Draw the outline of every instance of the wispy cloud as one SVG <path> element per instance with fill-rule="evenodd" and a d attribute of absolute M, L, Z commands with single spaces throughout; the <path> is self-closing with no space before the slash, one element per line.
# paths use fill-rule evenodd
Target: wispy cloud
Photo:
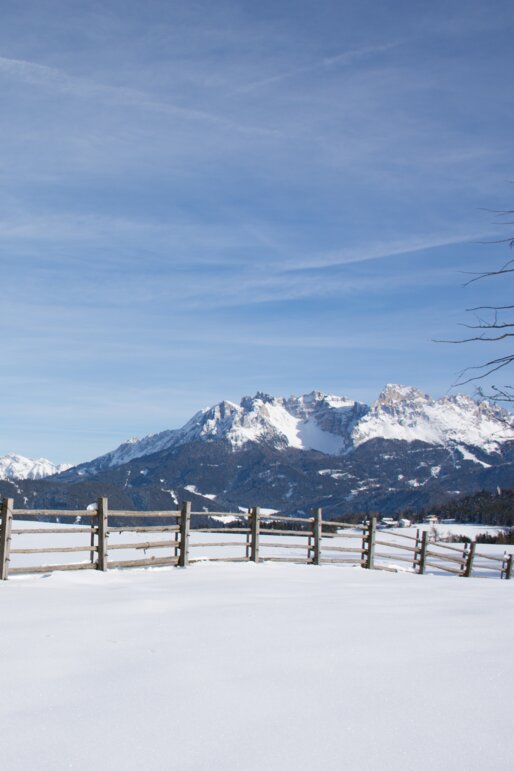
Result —
<path fill-rule="evenodd" d="M 135 89 L 110 85 L 96 82 L 89 79 L 73 76 L 59 69 L 29 61 L 9 58 L 0 56 L 0 73 L 29 84 L 63 92 L 76 97 L 107 100 L 111 105 L 113 100 L 119 105 L 165 114 L 189 121 L 199 122 L 217 126 L 223 129 L 245 133 L 268 136 L 277 134 L 275 129 L 237 122 L 219 114 L 182 106 L 166 101 L 157 100 L 145 93 Z"/>
<path fill-rule="evenodd" d="M 413 254 L 447 246 L 475 242 L 491 237 L 497 230 L 472 229 L 468 227 L 460 230 L 456 233 L 447 232 L 439 234 L 431 233 L 411 236 L 407 238 L 394 239 L 390 241 L 372 241 L 362 245 L 344 248 L 327 253 L 296 258 L 291 261 L 290 266 L 292 270 L 317 270 L 351 264 L 376 260 L 386 260 L 400 255 Z"/>
<path fill-rule="evenodd" d="M 241 85 L 234 89 L 232 93 L 247 93 L 274 84 L 304 75 L 313 72 L 327 70 L 336 66 L 349 66 L 363 59 L 370 58 L 388 51 L 402 44 L 399 41 L 370 46 L 364 46 L 360 48 L 341 52 L 335 55 L 323 58 L 312 63 L 269 76 L 265 78 Z"/>

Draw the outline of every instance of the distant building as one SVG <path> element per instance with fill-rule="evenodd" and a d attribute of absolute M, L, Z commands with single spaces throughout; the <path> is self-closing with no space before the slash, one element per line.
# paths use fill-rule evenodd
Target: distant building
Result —
<path fill-rule="evenodd" d="M 397 527 L 399 523 L 398 522 L 398 521 L 390 517 L 382 517 L 379 523 L 378 522 L 378 527 L 383 528 L 390 528 Z"/>

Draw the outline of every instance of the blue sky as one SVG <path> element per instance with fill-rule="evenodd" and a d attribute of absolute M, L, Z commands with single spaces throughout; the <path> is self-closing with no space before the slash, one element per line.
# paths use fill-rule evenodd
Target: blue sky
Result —
<path fill-rule="evenodd" d="M 436 396 L 448 392 L 463 367 L 481 362 L 493 351 L 488 347 L 439 345 L 432 340 L 462 336 L 466 306 L 511 302 L 509 282 L 487 280 L 464 288 L 467 272 L 499 267 L 509 256 L 508 247 L 484 243 L 513 233 L 489 210 L 512 208 L 514 96 L 511 84 L 514 13 L 512 2 L 400 2 L 357 1 L 193 2 L 2 2 L 0 6 L 0 254 L 1 300 L 0 449 L 65 462 L 88 460 L 129 437 L 179 426 L 201 407 L 261 390 L 277 395 L 321 390 L 371 401 L 388 381 L 412 384 Z M 504 372 L 494 382 L 512 382 L 512 373 Z"/>

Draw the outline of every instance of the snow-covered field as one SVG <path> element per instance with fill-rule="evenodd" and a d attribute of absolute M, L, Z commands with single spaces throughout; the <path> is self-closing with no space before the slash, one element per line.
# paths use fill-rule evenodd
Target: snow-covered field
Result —
<path fill-rule="evenodd" d="M 188 569 L 167 568 L 108 572 L 55 573 L 50 576 L 16 577 L 0 585 L 0 683 L 0 767 L 5 771 L 37 771 L 137 769 L 192 771 L 296 771 L 306 769 L 373 771 L 490 771 L 513 767 L 512 701 L 514 625 L 514 582 L 365 571 L 360 568 L 267 563 L 198 564 Z"/>

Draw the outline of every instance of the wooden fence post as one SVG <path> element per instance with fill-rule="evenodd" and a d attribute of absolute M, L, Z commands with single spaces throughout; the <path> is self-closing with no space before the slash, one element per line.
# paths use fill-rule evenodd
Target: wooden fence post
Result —
<path fill-rule="evenodd" d="M 513 566 L 513 554 L 508 554 L 510 555 L 505 554 L 505 558 L 502 567 L 502 571 L 503 575 L 506 580 L 510 580 L 512 578 Z"/>
<path fill-rule="evenodd" d="M 108 567 L 107 538 L 108 528 L 108 499 L 105 497 L 99 497 L 97 507 L 98 547 L 97 569 L 101 571 L 106 571 Z"/>
<path fill-rule="evenodd" d="M 312 564 L 321 565 L 322 541 L 322 509 L 317 507 L 314 511 L 313 530 L 313 548 Z"/>
<path fill-rule="evenodd" d="M 469 549 L 466 556 L 466 560 L 465 567 L 463 573 L 462 572 L 463 577 L 471 577 L 476 547 L 476 543 L 472 542 L 469 546 Z"/>
<path fill-rule="evenodd" d="M 367 527 L 364 523 L 362 532 L 361 555 L 361 564 L 364 568 L 366 562 L 367 556 Z"/>
<path fill-rule="evenodd" d="M 413 569 L 415 572 L 418 565 L 418 559 L 420 551 L 421 545 L 420 529 L 417 527 L 416 534 L 416 540 L 414 548 Z"/>
<path fill-rule="evenodd" d="M 180 552 L 180 534 L 178 530 L 173 533 L 173 541 L 174 557 L 177 558 L 177 565 Z M 176 525 L 177 524 L 178 516 L 175 520 Z"/>
<path fill-rule="evenodd" d="M 248 531 L 245 535 L 245 556 L 247 560 L 250 560 L 251 554 L 251 522 L 252 512 L 249 507 L 247 510 L 247 517 Z"/>
<path fill-rule="evenodd" d="M 191 511 L 191 502 L 187 501 L 182 504 L 180 523 L 180 552 L 178 565 L 181 567 L 187 567 L 189 564 L 189 541 L 190 533 Z"/>
<path fill-rule="evenodd" d="M 377 517 L 370 517 L 367 528 L 363 535 L 363 552 L 362 556 L 364 562 L 363 567 L 367 569 L 374 569 L 375 544 Z"/>
<path fill-rule="evenodd" d="M 422 575 L 425 573 L 427 551 L 429 534 L 426 529 L 422 534 L 421 546 L 419 554 L 418 573 Z"/>
<path fill-rule="evenodd" d="M 251 537 L 250 560 L 254 562 L 259 562 L 260 538 L 260 508 L 255 506 L 252 510 L 250 522 L 251 526 Z"/>
<path fill-rule="evenodd" d="M 7 580 L 8 576 L 10 556 L 11 535 L 14 500 L 10 498 L 5 498 L 2 503 L 1 512 L 0 537 L 0 580 Z"/>

